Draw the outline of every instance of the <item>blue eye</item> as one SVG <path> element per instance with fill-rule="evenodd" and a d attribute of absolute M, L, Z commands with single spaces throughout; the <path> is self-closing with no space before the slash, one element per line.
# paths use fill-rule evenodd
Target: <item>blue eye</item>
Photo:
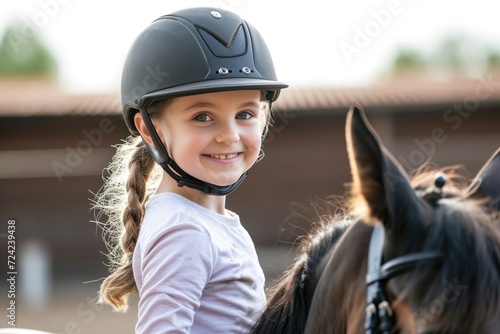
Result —
<path fill-rule="evenodd" d="M 236 119 L 249 119 L 253 117 L 253 115 L 249 112 L 242 112 L 238 114 L 237 113 Z"/>
<path fill-rule="evenodd" d="M 199 114 L 194 117 L 194 120 L 201 122 L 207 122 L 212 120 L 212 119 L 209 115 L 202 113 L 203 114 Z"/>

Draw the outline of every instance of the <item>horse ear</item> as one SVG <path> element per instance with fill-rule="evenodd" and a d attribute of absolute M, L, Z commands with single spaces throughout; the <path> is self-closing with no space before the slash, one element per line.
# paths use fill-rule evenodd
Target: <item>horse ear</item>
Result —
<path fill-rule="evenodd" d="M 353 183 L 353 192 L 356 197 L 364 199 L 368 211 L 366 216 L 377 218 L 384 223 L 385 227 L 389 229 L 397 227 L 397 223 L 411 220 L 416 221 L 420 213 L 419 200 L 410 184 L 409 178 L 397 161 L 383 145 L 378 135 L 368 121 L 361 106 L 355 103 L 349 111 L 346 126 L 346 138 Z"/>
<path fill-rule="evenodd" d="M 478 173 L 467 190 L 468 196 L 476 198 L 488 198 L 489 200 L 488 204 L 500 211 L 500 147 L 484 165 Z"/>

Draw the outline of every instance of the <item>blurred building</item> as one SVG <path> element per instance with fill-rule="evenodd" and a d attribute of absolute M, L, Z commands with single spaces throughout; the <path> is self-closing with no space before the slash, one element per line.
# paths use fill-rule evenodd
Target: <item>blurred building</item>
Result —
<path fill-rule="evenodd" d="M 355 88 L 291 88 L 284 90 L 275 106 L 274 124 L 264 145 L 265 157 L 251 170 L 247 179 L 228 199 L 228 207 L 237 212 L 262 253 L 261 260 L 273 269 L 276 276 L 284 267 L 284 258 L 271 258 L 272 250 L 290 249 L 290 244 L 309 230 L 318 213 L 310 202 L 320 202 L 330 195 L 345 195 L 345 186 L 350 180 L 344 137 L 345 117 L 352 100 L 363 104 L 368 117 L 384 142 L 407 170 L 411 171 L 429 160 L 438 165 L 462 164 L 472 177 L 500 144 L 500 86 L 491 75 L 479 80 L 463 80 L 443 83 L 395 82 L 373 87 Z M 63 282 L 74 276 L 81 282 L 99 279 L 108 273 L 104 265 L 106 249 L 102 242 L 101 231 L 95 223 L 90 201 L 102 185 L 102 173 L 114 154 L 113 146 L 129 135 L 122 118 L 118 94 L 84 95 L 67 94 L 54 84 L 44 81 L 11 80 L 0 82 L 0 212 L 1 220 L 0 241 L 7 236 L 6 222 L 10 219 L 16 220 L 16 239 L 20 250 L 26 243 L 36 241 L 46 249 L 51 274 L 56 282 Z"/>

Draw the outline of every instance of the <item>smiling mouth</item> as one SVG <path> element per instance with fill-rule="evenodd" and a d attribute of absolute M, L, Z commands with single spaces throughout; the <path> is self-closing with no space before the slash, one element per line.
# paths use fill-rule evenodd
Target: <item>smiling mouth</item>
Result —
<path fill-rule="evenodd" d="M 212 159 L 213 158 L 221 160 L 232 159 L 238 156 L 238 153 L 233 153 L 231 154 L 211 154 L 209 155 Z"/>

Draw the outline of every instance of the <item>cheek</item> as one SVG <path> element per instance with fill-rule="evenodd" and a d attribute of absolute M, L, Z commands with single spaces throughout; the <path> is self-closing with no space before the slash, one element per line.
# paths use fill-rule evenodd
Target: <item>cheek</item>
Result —
<path fill-rule="evenodd" d="M 255 151 L 259 154 L 262 143 L 262 134 L 260 128 L 250 132 L 247 136 L 247 146 L 251 151 Z"/>
<path fill-rule="evenodd" d="M 189 136 L 178 134 L 176 136 L 172 136 L 170 142 L 170 151 L 173 156 L 171 157 L 178 162 L 182 160 L 188 160 L 193 157 L 198 156 L 195 154 L 201 152 L 204 147 L 204 142 L 202 136 Z"/>
<path fill-rule="evenodd" d="M 170 127 L 164 123 L 163 126 L 158 129 L 158 133 L 164 144 L 170 157 L 175 160 L 179 159 L 179 154 L 181 154 L 185 151 L 185 147 L 189 147 L 186 136 L 182 136 L 182 131 L 180 131 L 174 127 Z"/>

